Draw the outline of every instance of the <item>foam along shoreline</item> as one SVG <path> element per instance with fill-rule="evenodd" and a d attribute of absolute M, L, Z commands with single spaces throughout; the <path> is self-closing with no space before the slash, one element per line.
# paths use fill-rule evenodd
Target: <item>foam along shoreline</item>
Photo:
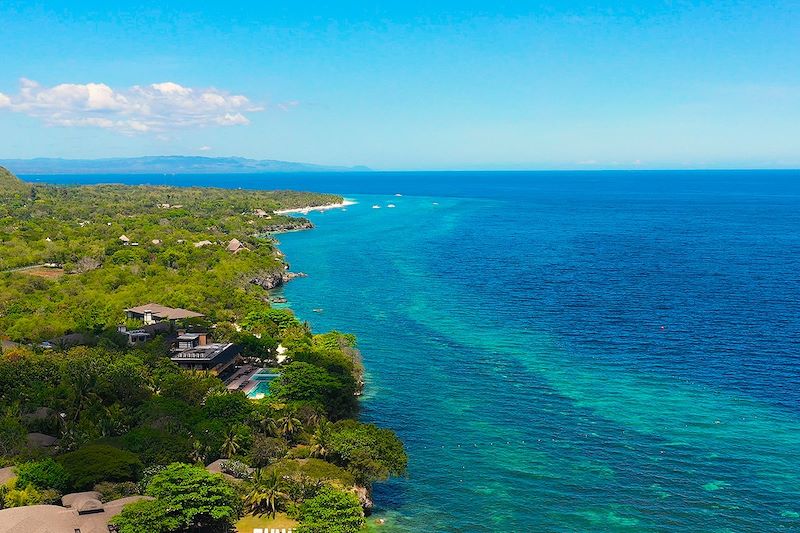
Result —
<path fill-rule="evenodd" d="M 308 206 L 300 208 L 285 209 L 274 211 L 274 213 L 279 215 L 297 213 L 306 214 L 312 211 L 322 211 L 346 207 L 357 203 L 356 201 L 348 199 L 344 199 L 344 201 L 340 203 L 327 204 L 318 206 Z"/>

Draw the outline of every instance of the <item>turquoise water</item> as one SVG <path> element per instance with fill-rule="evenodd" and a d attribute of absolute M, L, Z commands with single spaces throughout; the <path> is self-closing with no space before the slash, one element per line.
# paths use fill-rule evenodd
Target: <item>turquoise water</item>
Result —
<path fill-rule="evenodd" d="M 446 173 L 271 176 L 129 177 L 125 180 L 253 187 L 295 187 L 347 193 L 360 203 L 345 210 L 311 214 L 316 230 L 279 236 L 293 269 L 310 275 L 290 282 L 284 292 L 292 308 L 317 330 L 336 329 L 357 333 L 368 373 L 362 418 L 396 429 L 406 444 L 410 458 L 408 477 L 375 486 L 378 516 L 388 519 L 381 531 L 675 531 L 745 532 L 800 531 L 800 172 Z M 109 181 L 106 176 L 79 180 Z"/>

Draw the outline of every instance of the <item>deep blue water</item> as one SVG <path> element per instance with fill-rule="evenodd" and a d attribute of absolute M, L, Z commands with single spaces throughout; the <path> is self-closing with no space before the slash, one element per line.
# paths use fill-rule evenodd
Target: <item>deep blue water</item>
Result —
<path fill-rule="evenodd" d="M 279 237 L 293 268 L 310 274 L 289 284 L 285 291 L 292 308 L 318 330 L 338 329 L 357 333 L 369 375 L 363 418 L 395 429 L 406 443 L 410 457 L 409 477 L 378 485 L 375 492 L 384 531 L 800 531 L 800 175 L 800 171 L 616 172 L 311 174 L 256 176 L 116 176 L 46 177 L 48 182 L 135 182 L 261 188 L 295 188 L 344 193 L 360 202 L 346 210 L 311 214 L 317 229 Z"/>

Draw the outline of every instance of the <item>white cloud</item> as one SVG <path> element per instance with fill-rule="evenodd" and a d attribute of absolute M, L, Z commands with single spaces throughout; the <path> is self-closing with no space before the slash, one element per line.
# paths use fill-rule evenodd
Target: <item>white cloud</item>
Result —
<path fill-rule="evenodd" d="M 21 78 L 19 91 L 16 95 L 0 94 L 0 109 L 22 113 L 39 119 L 49 125 L 71 127 L 95 127 L 114 130 L 129 134 L 148 132 L 161 132 L 175 129 L 208 126 L 232 126 L 249 124 L 251 120 L 244 114 L 263 111 L 262 107 L 253 104 L 247 97 L 212 88 L 204 89 L 185 87 L 173 82 L 166 82 L 117 90 L 103 83 L 71 84 L 61 84 L 50 87 L 44 87 L 34 81 Z"/>
<path fill-rule="evenodd" d="M 198 150 L 204 152 L 212 150 L 212 147 L 205 145 L 200 147 L 199 146 Z"/>

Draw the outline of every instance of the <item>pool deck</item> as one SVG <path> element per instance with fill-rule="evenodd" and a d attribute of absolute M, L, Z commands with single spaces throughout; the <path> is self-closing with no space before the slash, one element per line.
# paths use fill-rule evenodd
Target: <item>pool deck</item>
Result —
<path fill-rule="evenodd" d="M 264 380 L 253 379 L 253 376 L 263 369 L 260 367 L 248 364 L 243 366 L 234 373 L 235 374 L 225 381 L 226 388 L 231 391 L 241 391 L 248 395 L 252 391 L 260 384 L 264 382 Z"/>
<path fill-rule="evenodd" d="M 250 378 L 261 369 L 260 368 L 252 365 L 244 365 L 230 378 L 225 382 L 227 389 L 233 391 L 241 390 L 246 394 L 256 386 L 258 382 Z"/>

